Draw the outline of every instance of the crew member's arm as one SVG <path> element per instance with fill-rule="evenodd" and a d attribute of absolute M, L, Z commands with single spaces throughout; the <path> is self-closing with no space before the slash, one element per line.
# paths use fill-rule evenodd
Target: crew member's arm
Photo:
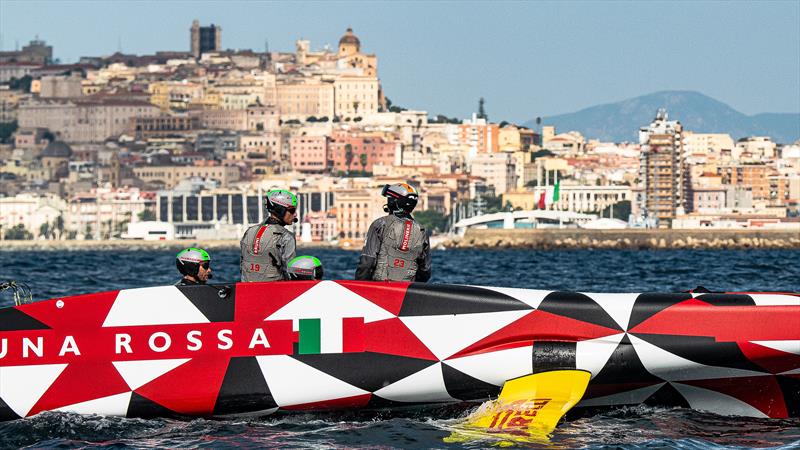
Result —
<path fill-rule="evenodd" d="M 288 271 L 288 264 L 296 255 L 296 242 L 294 234 L 290 233 L 285 233 L 281 240 L 280 256 L 281 260 L 279 266 L 281 272 L 284 280 L 289 280 L 290 278 Z"/>
<path fill-rule="evenodd" d="M 423 250 L 417 260 L 417 264 L 418 268 L 415 277 L 415 281 L 422 282 L 426 282 L 430 279 L 432 272 L 431 252 L 430 248 L 429 237 L 426 232 L 423 242 Z"/>
<path fill-rule="evenodd" d="M 355 280 L 372 280 L 372 276 L 374 272 L 377 261 L 377 256 L 381 245 L 384 220 L 378 219 L 372 223 L 368 231 L 366 239 L 355 275 Z"/>
<path fill-rule="evenodd" d="M 240 280 L 244 281 L 243 280 L 244 276 L 244 263 L 245 241 L 247 235 L 247 231 L 246 230 L 240 241 Z"/>

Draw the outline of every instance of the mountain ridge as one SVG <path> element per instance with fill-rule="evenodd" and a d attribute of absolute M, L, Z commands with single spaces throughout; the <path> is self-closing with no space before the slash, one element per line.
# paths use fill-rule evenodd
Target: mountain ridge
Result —
<path fill-rule="evenodd" d="M 720 101 L 696 91 L 685 91 L 671 90 L 656 92 L 616 102 L 592 106 L 575 112 L 551 116 L 542 117 L 542 125 L 554 125 L 557 132 L 579 131 L 587 138 L 618 142 L 637 142 L 639 128 L 650 123 L 659 108 L 666 108 L 670 119 L 681 121 L 685 130 L 700 133 L 729 133 L 735 140 L 750 136 L 769 136 L 778 143 L 792 143 L 800 138 L 800 113 L 761 113 L 750 116 L 740 112 Z M 522 124 L 530 128 L 535 128 L 535 118 Z"/>

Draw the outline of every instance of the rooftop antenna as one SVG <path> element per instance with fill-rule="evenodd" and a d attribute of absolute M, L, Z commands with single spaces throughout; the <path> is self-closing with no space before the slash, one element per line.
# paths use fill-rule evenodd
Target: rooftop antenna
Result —
<path fill-rule="evenodd" d="M 264 43 L 265 53 L 269 53 L 269 46 L 268 39 L 265 39 Z"/>
<path fill-rule="evenodd" d="M 19 51 L 19 43 L 18 39 L 15 39 L 15 47 L 14 51 Z"/>

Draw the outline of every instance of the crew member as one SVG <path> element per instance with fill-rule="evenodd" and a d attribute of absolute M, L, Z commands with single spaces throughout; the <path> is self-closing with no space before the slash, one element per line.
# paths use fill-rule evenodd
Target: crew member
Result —
<path fill-rule="evenodd" d="M 290 280 L 286 264 L 295 257 L 296 243 L 294 233 L 284 227 L 297 221 L 296 210 L 298 202 L 296 196 L 287 190 L 272 190 L 267 193 L 265 200 L 265 208 L 270 215 L 264 223 L 252 226 L 245 233 L 241 241 L 241 278 L 242 282 L 261 281 L 271 281 Z"/>
<path fill-rule="evenodd" d="M 418 202 L 418 194 L 413 187 L 405 183 L 385 185 L 381 193 L 387 200 L 384 210 L 389 214 L 374 221 L 370 226 L 355 276 L 356 280 L 406 281 L 428 281 L 431 275 L 431 259 L 429 239 L 425 229 L 410 215 Z"/>
<path fill-rule="evenodd" d="M 320 260 L 316 257 L 304 255 L 293 258 L 288 264 L 288 270 L 291 280 L 321 280 L 323 277 L 323 269 Z"/>
<path fill-rule="evenodd" d="M 176 257 L 176 267 L 183 276 L 175 285 L 179 286 L 202 285 L 212 278 L 212 271 L 210 267 L 210 256 L 205 250 L 198 248 L 187 248 L 178 253 Z"/>

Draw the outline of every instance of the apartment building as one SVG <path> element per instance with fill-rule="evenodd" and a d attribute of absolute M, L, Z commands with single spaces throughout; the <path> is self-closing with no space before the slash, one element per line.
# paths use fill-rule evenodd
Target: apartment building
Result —
<path fill-rule="evenodd" d="M 660 109 L 657 114 L 655 119 L 649 126 L 640 128 L 640 143 L 642 147 L 640 158 L 640 182 L 642 186 L 641 197 L 637 203 L 649 213 L 658 218 L 660 227 L 669 227 L 671 220 L 675 218 L 677 214 L 684 214 L 686 205 L 686 186 L 682 133 L 682 125 L 677 121 L 669 121 L 666 110 Z"/>

